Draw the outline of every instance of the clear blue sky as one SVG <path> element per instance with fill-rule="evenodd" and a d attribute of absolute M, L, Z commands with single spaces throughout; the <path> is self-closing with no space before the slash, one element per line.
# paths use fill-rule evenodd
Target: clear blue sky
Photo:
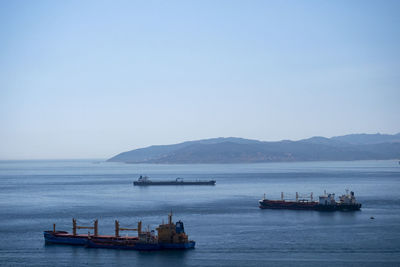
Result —
<path fill-rule="evenodd" d="M 106 158 L 123 151 L 155 144 L 167 144 L 190 140 L 232 136 L 263 140 L 300 139 L 318 135 L 328 137 L 352 133 L 398 133 L 400 129 L 400 1 L 295 1 L 4 1 L 0 2 L 0 159 Z"/>

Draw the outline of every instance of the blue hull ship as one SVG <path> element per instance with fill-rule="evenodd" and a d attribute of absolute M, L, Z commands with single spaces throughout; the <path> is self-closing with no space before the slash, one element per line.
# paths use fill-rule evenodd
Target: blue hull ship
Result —
<path fill-rule="evenodd" d="M 53 227 L 53 231 L 44 231 L 44 238 L 46 243 L 51 244 L 61 244 L 83 246 L 90 248 L 123 249 L 121 250 L 153 250 L 176 249 L 190 249 L 195 247 L 195 241 L 189 239 L 184 230 L 183 222 L 179 221 L 175 223 L 172 222 L 172 212 L 168 217 L 168 224 L 160 224 L 157 230 L 159 235 L 156 235 L 154 230 L 142 231 L 142 224 L 140 220 L 136 229 L 128 228 L 123 228 L 119 226 L 119 222 L 115 220 L 115 235 L 98 235 L 98 223 L 96 219 L 93 226 L 78 226 L 75 219 L 73 219 L 73 232 L 69 233 L 65 231 L 56 231 L 54 223 Z M 138 231 L 138 236 L 130 236 L 120 237 L 120 231 Z M 77 234 L 77 229 L 93 229 L 95 234 Z"/>

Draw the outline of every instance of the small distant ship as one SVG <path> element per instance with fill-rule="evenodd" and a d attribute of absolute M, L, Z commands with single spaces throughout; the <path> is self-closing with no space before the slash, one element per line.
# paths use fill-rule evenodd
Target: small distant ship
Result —
<path fill-rule="evenodd" d="M 266 199 L 265 194 L 263 199 L 259 200 L 259 207 L 262 209 L 280 209 L 303 210 L 332 211 L 353 211 L 360 210 L 362 205 L 356 201 L 353 190 L 349 194 L 347 189 L 345 194 L 341 196 L 340 195 L 338 203 L 335 199 L 335 193 L 328 193 L 324 192 L 324 195 L 319 196 L 319 201 L 313 201 L 313 193 L 306 197 L 300 198 L 298 192 L 296 192 L 296 200 L 285 200 L 282 191 L 281 196 L 281 200 L 272 200 Z"/>
<path fill-rule="evenodd" d="M 154 230 L 142 231 L 142 222 L 139 220 L 137 228 L 124 228 L 120 227 L 119 221 L 115 220 L 115 235 L 98 235 L 98 221 L 94 220 L 94 226 L 78 226 L 76 219 L 73 219 L 73 232 L 69 233 L 65 231 L 56 231 L 54 223 L 53 226 L 53 231 L 44 231 L 44 238 L 46 243 L 76 245 L 84 246 L 90 248 L 104 248 L 113 249 L 136 250 L 152 250 L 175 249 L 189 249 L 195 247 L 195 241 L 189 240 L 187 235 L 184 230 L 184 225 L 182 221 L 179 221 L 173 224 L 172 217 L 172 211 L 168 216 L 168 224 L 161 223 L 156 229 L 159 235 L 156 235 Z M 93 229 L 95 234 L 77 234 L 77 229 Z M 137 231 L 138 236 L 121 236 L 120 231 Z"/>
<path fill-rule="evenodd" d="M 188 181 L 184 181 L 183 178 L 176 178 L 175 180 L 165 181 L 154 181 L 150 180 L 147 176 L 143 176 L 141 175 L 138 179 L 138 180 L 133 182 L 133 185 L 138 186 L 160 185 L 215 185 L 216 181 L 214 180 L 202 180 Z"/>

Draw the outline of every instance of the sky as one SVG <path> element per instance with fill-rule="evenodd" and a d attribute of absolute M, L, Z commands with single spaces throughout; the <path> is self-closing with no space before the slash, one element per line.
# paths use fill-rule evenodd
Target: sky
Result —
<path fill-rule="evenodd" d="M 269 141 L 286 139 L 297 140 L 314 136 L 329 137 L 353 133 L 399 133 L 400 127 L 400 1 L 289 1 L 39 1 L 0 1 L 0 159 L 47 159 L 108 158 L 124 151 L 157 144 L 169 144 L 192 140 L 230 136 Z"/>

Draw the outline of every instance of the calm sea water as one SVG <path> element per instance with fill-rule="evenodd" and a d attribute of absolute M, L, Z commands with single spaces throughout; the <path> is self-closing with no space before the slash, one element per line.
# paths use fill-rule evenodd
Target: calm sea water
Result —
<path fill-rule="evenodd" d="M 400 266 L 400 166 L 397 161 L 320 162 L 292 163 L 205 165 L 134 165 L 83 160 L 77 161 L 0 161 L 0 265 L 75 266 L 95 265 L 100 266 L 215 266 Z M 172 209 L 175 220 L 182 219 L 189 237 L 197 242 L 195 250 L 147 252 L 95 249 L 58 245 L 45 245 L 42 231 L 52 229 L 52 224 L 56 223 L 57 229 L 71 231 L 71 220 L 74 216 L 80 222 L 89 223 L 98 217 L 100 234 L 113 234 L 114 220 L 118 219 L 123 226 L 134 226 L 141 219 L 146 227 L 154 228 L 164 220 Z M 303 193 L 313 192 L 316 197 L 325 190 L 341 195 L 348 188 L 355 191 L 357 199 L 363 204 L 362 211 L 328 213 L 312 211 L 262 210 L 258 208 L 258 200 L 266 193 L 268 198 L 279 198 L 281 190 L 287 192 L 287 197 L 294 196 L 296 191 Z M 179 177 L 190 179 L 217 179 L 217 186 L 175 186 L 133 187 L 132 182 L 141 174 L 148 174 L 153 180 L 172 179 Z"/>

